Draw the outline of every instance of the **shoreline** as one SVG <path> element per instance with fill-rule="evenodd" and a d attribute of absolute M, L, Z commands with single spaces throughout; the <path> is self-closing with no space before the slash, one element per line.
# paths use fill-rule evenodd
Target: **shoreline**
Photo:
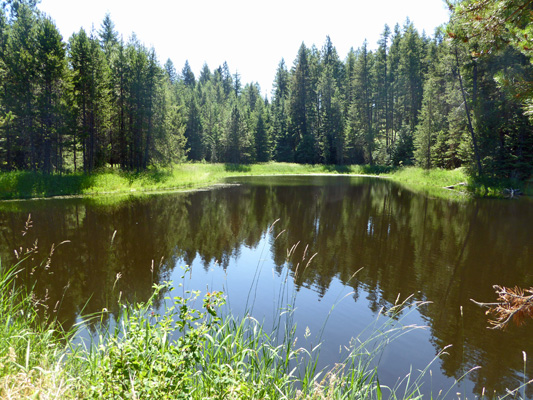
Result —
<path fill-rule="evenodd" d="M 100 191 L 88 193 L 43 196 L 39 197 L 0 199 L 0 204 L 7 203 L 32 201 L 47 200 L 58 200 L 81 199 L 104 197 L 112 197 L 144 195 L 173 194 L 171 193 L 185 193 L 209 190 L 238 185 L 236 184 L 219 182 L 207 183 L 206 185 L 200 184 L 196 187 L 174 187 L 154 189 L 131 189 L 128 191 Z M 410 188 L 410 186 L 399 181 L 395 181 L 390 175 L 335 173 L 274 173 L 270 174 L 244 174 L 228 175 L 219 179 L 257 177 L 286 177 L 309 176 L 353 177 L 368 178 L 387 179 Z M 468 193 L 457 191 L 454 192 L 442 186 L 442 193 L 448 192 L 458 194 L 465 195 Z"/>
<path fill-rule="evenodd" d="M 432 196 L 460 200 L 481 197 L 502 198 L 501 191 L 508 182 L 496 182 L 491 185 L 482 186 L 478 183 L 471 182 L 463 169 L 449 170 L 426 170 L 416 167 L 407 167 L 395 169 L 354 165 L 350 166 L 335 166 L 282 163 L 273 163 L 244 165 L 202 164 L 188 163 L 178 165 L 168 169 L 154 169 L 138 173 L 109 170 L 86 175 L 82 174 L 48 175 L 30 172 L 8 172 L 0 174 L 0 203 L 50 199 L 64 199 L 114 197 L 137 195 L 150 195 L 208 190 L 214 187 L 225 185 L 224 179 L 252 176 L 274 177 L 283 176 L 338 176 L 387 179 L 416 192 L 424 192 Z"/>

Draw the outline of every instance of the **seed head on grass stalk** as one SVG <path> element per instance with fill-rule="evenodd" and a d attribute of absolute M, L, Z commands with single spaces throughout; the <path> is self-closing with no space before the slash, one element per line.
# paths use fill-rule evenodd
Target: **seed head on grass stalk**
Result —
<path fill-rule="evenodd" d="M 72 385 L 72 380 L 62 367 L 66 352 L 65 344 L 71 340 L 73 334 L 64 332 L 53 316 L 47 315 L 47 307 L 46 298 L 40 298 L 35 295 L 35 283 L 29 289 L 20 285 L 17 278 L 22 272 L 28 270 L 34 272 L 36 268 L 44 266 L 50 269 L 50 261 L 44 262 L 38 267 L 33 266 L 31 255 L 35 253 L 28 253 L 18 259 L 17 263 L 10 267 L 4 267 L 0 261 L 0 322 L 0 354 L 7 354 L 0 358 L 0 398 L 28 398 L 38 394 L 42 398 L 68 398 Z M 40 315 L 40 311 L 44 310 L 45 319 Z M 52 248 L 49 258 L 54 253 Z"/>

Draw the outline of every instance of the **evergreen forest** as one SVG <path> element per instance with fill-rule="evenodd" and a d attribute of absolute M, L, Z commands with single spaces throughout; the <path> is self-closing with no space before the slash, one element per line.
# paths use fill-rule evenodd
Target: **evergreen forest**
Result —
<path fill-rule="evenodd" d="M 272 96 L 264 98 L 258 83 L 242 83 L 238 73 L 232 73 L 227 63 L 212 69 L 206 63 L 196 76 L 188 63 L 177 69 L 169 59 L 162 65 L 154 48 L 148 48 L 134 34 L 126 41 L 117 33 L 110 15 L 106 15 L 99 28 L 87 33 L 83 28 L 66 40 L 60 34 L 52 18 L 39 12 L 35 0 L 10 0 L 0 6 L 0 171 L 29 170 L 45 173 L 90 172 L 109 166 L 134 171 L 191 160 L 218 163 L 292 162 L 314 164 L 417 165 L 424 168 L 455 168 L 463 166 L 476 176 L 528 179 L 533 172 L 533 69 L 530 44 L 531 1 L 523 0 L 449 2 L 453 13 L 447 26 L 440 27 L 432 36 L 418 32 L 410 20 L 391 28 L 385 24 L 377 47 L 365 42 L 341 56 L 328 36 L 321 48 L 301 44 L 291 65 L 282 59 L 273 78 Z M 507 3 L 497 24 L 491 3 Z"/>

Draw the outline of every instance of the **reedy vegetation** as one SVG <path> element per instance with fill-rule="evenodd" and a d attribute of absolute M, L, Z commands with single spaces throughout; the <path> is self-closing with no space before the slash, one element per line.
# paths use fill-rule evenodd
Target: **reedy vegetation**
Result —
<path fill-rule="evenodd" d="M 523 193 L 531 195 L 533 189 L 532 180 L 521 182 L 516 179 L 472 179 L 464 168 L 449 170 L 437 168 L 427 170 L 414 166 L 397 168 L 375 165 L 337 165 L 282 163 L 270 162 L 254 164 L 228 164 L 184 163 L 165 168 L 149 168 L 142 172 L 124 171 L 116 169 L 101 169 L 90 174 L 77 173 L 63 174 L 46 174 L 28 171 L 13 171 L 0 174 L 0 200 L 38 198 L 58 196 L 126 195 L 165 191 L 195 189 L 215 184 L 224 184 L 224 178 L 244 176 L 317 174 L 348 175 L 361 175 L 385 178 L 407 186 L 411 190 L 429 193 L 433 196 L 460 200 L 478 196 L 501 197 L 508 188 L 521 189 Z M 443 190 L 451 186 L 455 190 Z"/>
<path fill-rule="evenodd" d="M 183 159 L 213 162 L 249 163 L 273 160 L 283 162 L 396 166 L 416 164 L 425 168 L 437 167 L 451 169 L 466 165 L 472 173 L 523 180 L 531 176 L 533 163 L 533 140 L 531 120 L 524 114 L 526 101 L 515 93 L 515 88 L 499 83 L 514 77 L 513 81 L 529 81 L 533 71 L 526 52 L 520 53 L 514 46 L 502 44 L 480 58 L 474 50 L 483 45 L 474 38 L 466 42 L 449 40 L 443 29 L 439 29 L 432 38 L 417 32 L 410 20 L 391 29 L 387 25 L 375 50 L 366 42 L 349 52 L 343 62 L 329 37 L 321 49 L 302 43 L 290 69 L 282 59 L 274 79 L 274 89 L 270 100 L 264 98 L 257 83 L 242 84 L 238 74 L 232 74 L 226 63 L 212 70 L 205 64 L 197 78 L 187 62 L 179 74 L 170 59 L 161 67 L 154 49 L 147 49 L 135 35 L 126 41 L 119 37 L 108 14 L 97 32 L 80 31 L 64 42 L 50 18 L 40 14 L 33 0 L 4 1 L 0 14 L 0 168 L 49 172 L 79 171 L 90 172 L 107 165 L 118 165 L 124 170 L 142 171 L 150 165 L 167 165 Z"/>

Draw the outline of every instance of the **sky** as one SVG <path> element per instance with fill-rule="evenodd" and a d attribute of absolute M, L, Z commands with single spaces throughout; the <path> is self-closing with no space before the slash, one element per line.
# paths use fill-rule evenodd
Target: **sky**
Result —
<path fill-rule="evenodd" d="M 82 27 L 87 31 L 99 30 L 105 14 L 109 13 L 117 31 L 126 42 L 134 32 L 138 39 L 148 47 L 153 46 L 161 64 L 170 58 L 179 74 L 187 59 L 197 78 L 205 62 L 212 71 L 226 61 L 232 74 L 237 72 L 241 77 L 242 84 L 253 82 L 259 83 L 263 95 L 270 95 L 276 70 L 283 57 L 288 68 L 292 66 L 300 45 L 323 47 L 328 34 L 340 57 L 343 61 L 351 48 L 358 49 L 366 38 L 370 49 L 375 48 L 386 23 L 392 30 L 396 23 L 403 25 L 408 17 L 419 31 L 432 36 L 436 27 L 448 21 L 449 13 L 443 0 L 271 0 L 267 1 L 245 0 L 137 0 L 42 0 L 38 7 L 54 20 L 65 41 Z"/>

